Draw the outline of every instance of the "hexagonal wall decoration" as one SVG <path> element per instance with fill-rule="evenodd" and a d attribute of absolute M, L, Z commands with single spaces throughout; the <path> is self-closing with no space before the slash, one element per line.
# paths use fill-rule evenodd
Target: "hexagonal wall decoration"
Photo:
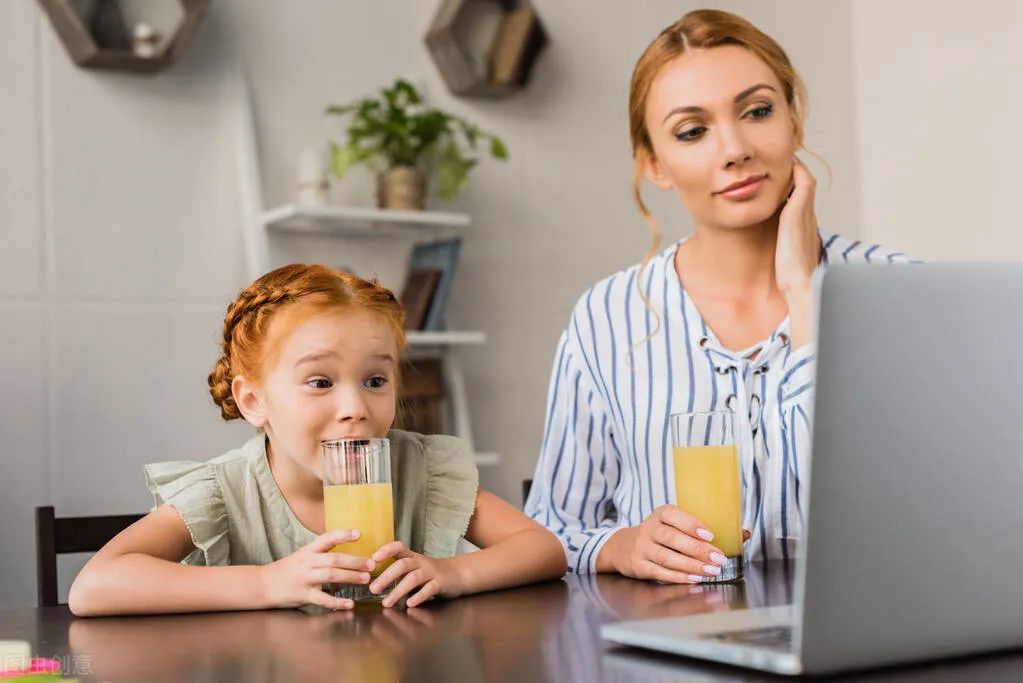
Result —
<path fill-rule="evenodd" d="M 450 91 L 457 95 L 492 97 L 512 94 L 526 85 L 538 55 L 547 41 L 546 32 L 529 0 L 442 0 L 425 37 L 428 50 Z"/>
<path fill-rule="evenodd" d="M 39 5 L 47 15 L 72 60 L 81 67 L 116 70 L 138 73 L 155 73 L 169 66 L 178 60 L 208 8 L 210 0 L 177 0 L 173 3 L 133 2 L 118 0 L 38 0 Z M 169 23 L 161 36 L 146 21 L 134 20 L 128 10 L 162 13 Z"/>

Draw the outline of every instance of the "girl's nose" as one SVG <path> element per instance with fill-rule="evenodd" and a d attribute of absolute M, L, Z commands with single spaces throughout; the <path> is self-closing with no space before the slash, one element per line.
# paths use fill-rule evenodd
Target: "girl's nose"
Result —
<path fill-rule="evenodd" d="M 367 419 L 368 415 L 368 411 L 366 403 L 360 391 L 353 389 L 349 391 L 341 393 L 339 403 L 337 407 L 337 420 L 343 422 L 357 422 Z"/>

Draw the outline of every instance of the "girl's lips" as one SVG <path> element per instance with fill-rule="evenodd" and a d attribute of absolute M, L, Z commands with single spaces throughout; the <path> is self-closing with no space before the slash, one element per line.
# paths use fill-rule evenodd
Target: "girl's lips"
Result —
<path fill-rule="evenodd" d="M 724 197 L 734 200 L 743 200 L 748 199 L 757 194 L 767 176 L 758 176 L 750 181 L 720 192 L 718 194 Z"/>

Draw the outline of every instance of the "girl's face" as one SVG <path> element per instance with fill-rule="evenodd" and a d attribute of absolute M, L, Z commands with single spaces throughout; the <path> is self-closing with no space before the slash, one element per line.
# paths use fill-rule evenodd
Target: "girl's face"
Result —
<path fill-rule="evenodd" d="M 354 309 L 320 313 L 306 319 L 282 339 L 259 388 L 254 393 L 259 395 L 265 421 L 264 427 L 276 456 L 288 455 L 297 464 L 321 479 L 320 442 L 345 437 L 385 437 L 393 422 L 396 404 L 395 381 L 397 350 L 393 333 L 385 315 L 370 310 Z"/>
<path fill-rule="evenodd" d="M 780 83 L 770 68 L 755 54 L 739 46 L 725 46 L 692 50 L 668 63 L 654 79 L 648 97 L 645 118 L 655 158 L 645 160 L 644 169 L 648 178 L 658 186 L 675 192 L 691 213 L 697 226 L 739 229 L 765 221 L 777 211 L 790 191 L 794 154 L 801 145 Z"/>

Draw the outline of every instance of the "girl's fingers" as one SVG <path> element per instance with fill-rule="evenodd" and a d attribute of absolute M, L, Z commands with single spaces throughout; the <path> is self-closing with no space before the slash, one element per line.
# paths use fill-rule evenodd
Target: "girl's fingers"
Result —
<path fill-rule="evenodd" d="M 439 586 L 436 579 L 429 581 L 412 596 L 407 601 L 408 607 L 414 607 L 422 604 L 428 600 L 436 596 L 439 592 Z"/>
<path fill-rule="evenodd" d="M 352 609 L 355 603 L 349 599 L 344 599 L 333 596 L 316 587 L 310 587 L 307 592 L 306 603 L 332 610 L 337 610 Z"/>
<path fill-rule="evenodd" d="M 382 591 L 385 587 L 390 585 L 409 572 L 416 568 L 416 564 L 412 558 L 403 558 L 397 560 L 377 577 L 373 581 L 370 585 L 371 592 L 378 593 Z"/>
<path fill-rule="evenodd" d="M 373 553 L 372 559 L 379 562 L 392 557 L 401 557 L 408 553 L 407 549 L 401 541 L 396 541 L 385 545 Z"/>
<path fill-rule="evenodd" d="M 345 569 L 357 571 L 371 571 L 375 565 L 371 559 L 350 555 L 345 553 L 329 552 L 320 553 L 314 561 L 313 566 L 318 567 Z"/>
<path fill-rule="evenodd" d="M 360 534 L 358 530 L 333 530 L 325 533 L 319 536 L 304 548 L 319 553 L 327 552 L 336 545 L 357 540 Z"/>
<path fill-rule="evenodd" d="M 404 576 L 404 577 L 385 598 L 382 603 L 384 607 L 393 607 L 400 599 L 404 597 L 415 588 L 423 584 L 426 578 L 420 568 L 416 568 Z"/>
<path fill-rule="evenodd" d="M 364 585 L 369 583 L 371 577 L 369 573 L 328 567 L 324 567 L 314 571 L 314 582 L 318 584 L 331 583 Z"/>

